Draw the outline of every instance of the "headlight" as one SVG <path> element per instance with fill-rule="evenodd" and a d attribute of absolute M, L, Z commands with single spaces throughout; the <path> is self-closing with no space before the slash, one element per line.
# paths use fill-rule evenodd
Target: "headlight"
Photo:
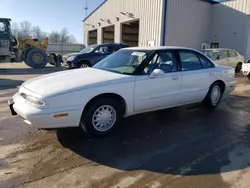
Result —
<path fill-rule="evenodd" d="M 26 97 L 26 102 L 32 105 L 34 105 L 38 107 L 43 107 L 47 104 L 42 100 L 28 95 Z"/>
<path fill-rule="evenodd" d="M 67 61 L 71 61 L 75 60 L 76 56 L 70 56 L 67 60 Z"/>

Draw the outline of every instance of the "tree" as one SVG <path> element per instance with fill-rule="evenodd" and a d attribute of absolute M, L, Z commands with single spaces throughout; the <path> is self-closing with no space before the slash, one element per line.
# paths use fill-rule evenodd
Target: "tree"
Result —
<path fill-rule="evenodd" d="M 69 44 L 76 43 L 76 40 L 74 36 L 70 34 L 67 28 L 63 28 L 60 32 L 58 31 L 53 31 L 49 33 L 45 33 L 39 26 L 32 26 L 32 24 L 31 23 L 27 21 L 24 21 L 19 24 L 15 22 L 12 25 L 12 35 L 18 40 L 22 40 L 30 38 L 35 38 L 39 40 L 39 41 L 43 41 L 47 36 L 49 40 L 49 43 L 62 43 Z"/>
<path fill-rule="evenodd" d="M 42 31 L 40 27 L 39 26 L 35 26 L 33 27 L 32 28 L 32 37 L 38 39 L 39 41 L 43 41 L 46 37 L 46 33 Z"/>
<path fill-rule="evenodd" d="M 32 27 L 30 22 L 26 21 L 24 21 L 20 23 L 20 32 L 22 39 L 24 39 L 31 38 L 32 36 L 32 32 L 31 27 Z"/>

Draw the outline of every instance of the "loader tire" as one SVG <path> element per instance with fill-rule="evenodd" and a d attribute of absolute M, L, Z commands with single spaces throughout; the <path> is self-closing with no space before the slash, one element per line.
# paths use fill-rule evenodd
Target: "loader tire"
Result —
<path fill-rule="evenodd" d="M 25 61 L 26 65 L 27 65 L 35 69 L 45 68 L 44 67 L 46 66 L 47 62 L 47 57 L 46 53 L 42 50 L 37 48 L 34 48 L 30 50 L 26 53 L 24 60 L 25 58 Z"/>

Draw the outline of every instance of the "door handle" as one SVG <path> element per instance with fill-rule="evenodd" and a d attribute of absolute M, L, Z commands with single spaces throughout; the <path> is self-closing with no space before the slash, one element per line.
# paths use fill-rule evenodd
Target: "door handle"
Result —
<path fill-rule="evenodd" d="M 179 80 L 179 76 L 174 76 L 173 75 L 172 80 Z"/>
<path fill-rule="evenodd" d="M 213 76 L 216 75 L 212 72 L 208 73 L 211 75 L 209 76 Z"/>

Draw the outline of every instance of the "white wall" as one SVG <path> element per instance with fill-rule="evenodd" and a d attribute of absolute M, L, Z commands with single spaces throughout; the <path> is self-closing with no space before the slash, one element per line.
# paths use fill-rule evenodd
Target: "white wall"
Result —
<path fill-rule="evenodd" d="M 208 42 L 209 36 L 209 27 L 211 19 L 211 11 L 212 5 L 206 2 L 198 0 L 168 0 L 167 6 L 167 10 L 166 43 L 168 45 L 181 46 L 194 48 L 200 50 L 202 43 Z"/>
<path fill-rule="evenodd" d="M 84 26 L 84 43 L 88 44 L 88 30 L 98 29 L 98 43 L 102 43 L 102 33 L 101 28 L 106 27 L 104 26 L 115 25 L 115 42 L 121 42 L 121 23 L 125 22 L 140 19 L 139 32 L 140 32 L 139 39 L 139 45 L 143 45 L 143 46 L 147 45 L 148 40 L 155 40 L 155 45 L 160 45 L 161 41 L 162 17 L 163 8 L 162 3 L 163 5 L 163 0 L 109 0 L 101 6 L 98 10 L 91 15 L 83 22 Z M 136 18 L 130 18 L 126 16 L 121 14 L 120 12 L 130 12 L 134 14 Z M 109 19 L 111 22 L 111 24 L 106 23 L 100 20 L 101 19 L 105 20 Z M 94 25 L 95 28 L 85 25 L 87 24 Z M 116 17 L 118 17 L 120 21 L 116 21 Z M 98 26 L 99 21 L 101 24 L 101 26 Z"/>
<path fill-rule="evenodd" d="M 225 4 L 217 4 L 212 6 L 212 16 L 211 29 L 210 42 L 217 42 L 219 43 L 219 47 L 224 48 L 231 48 L 237 51 L 243 55 L 247 54 L 246 53 L 247 41 L 248 37 L 249 23 L 249 17 L 245 14 L 239 11 L 224 5 Z"/>
<path fill-rule="evenodd" d="M 83 44 L 49 44 L 47 49 L 46 52 L 49 53 L 58 53 L 63 54 L 75 52 L 79 52 L 81 50 L 85 47 Z"/>

